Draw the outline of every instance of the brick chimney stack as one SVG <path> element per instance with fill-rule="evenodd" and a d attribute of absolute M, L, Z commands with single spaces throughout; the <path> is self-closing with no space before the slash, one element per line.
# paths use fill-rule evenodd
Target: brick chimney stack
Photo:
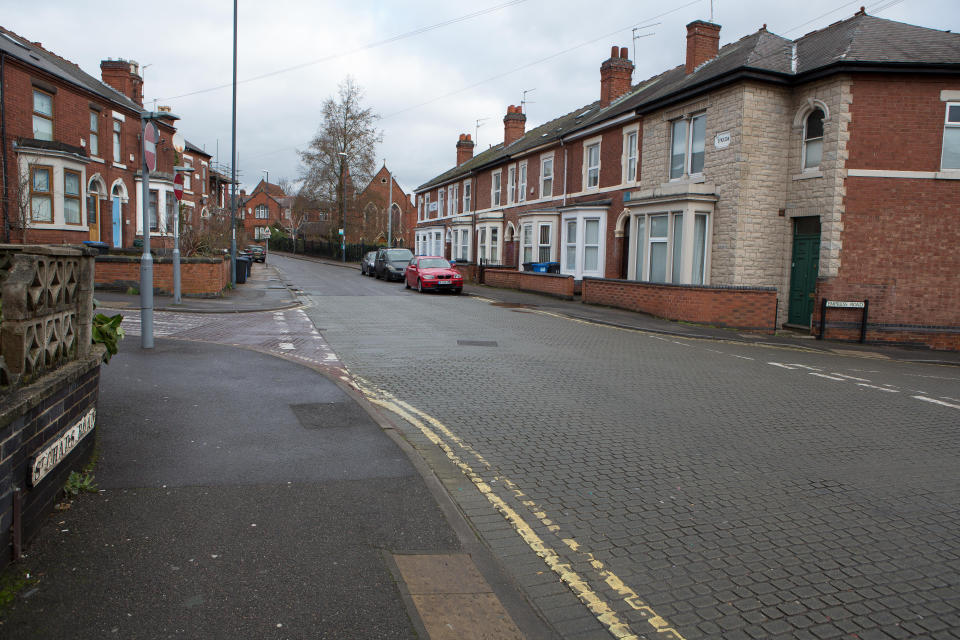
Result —
<path fill-rule="evenodd" d="M 628 59 L 628 51 L 627 47 L 619 48 L 612 45 L 610 58 L 601 64 L 601 94 L 600 99 L 601 107 L 605 107 L 615 100 L 629 91 L 632 81 L 632 73 L 635 65 Z"/>
<path fill-rule="evenodd" d="M 522 137 L 525 132 L 526 115 L 522 111 L 520 106 L 509 105 L 504 120 L 504 146 L 506 147 Z"/>
<path fill-rule="evenodd" d="M 473 152 L 475 143 L 472 140 L 470 134 L 460 134 L 459 139 L 456 145 L 457 155 L 457 160 L 456 165 L 459 166 L 473 158 Z"/>
<path fill-rule="evenodd" d="M 139 65 L 136 61 L 116 60 L 101 60 L 101 69 L 102 81 L 126 96 L 140 106 L 143 107 L 143 80 L 139 73 Z"/>
<path fill-rule="evenodd" d="M 701 65 L 717 56 L 719 49 L 719 36 L 721 25 L 698 20 L 687 24 L 687 42 L 685 71 L 688 75 Z"/>

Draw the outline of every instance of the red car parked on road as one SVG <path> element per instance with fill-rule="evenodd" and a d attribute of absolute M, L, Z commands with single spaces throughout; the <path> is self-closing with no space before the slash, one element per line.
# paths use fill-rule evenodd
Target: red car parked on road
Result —
<path fill-rule="evenodd" d="M 414 287 L 420 292 L 447 290 L 459 295 L 462 291 L 463 283 L 463 276 L 455 270 L 447 260 L 441 257 L 431 256 L 418 256 L 411 260 L 404 273 L 405 285 L 407 289 Z"/>

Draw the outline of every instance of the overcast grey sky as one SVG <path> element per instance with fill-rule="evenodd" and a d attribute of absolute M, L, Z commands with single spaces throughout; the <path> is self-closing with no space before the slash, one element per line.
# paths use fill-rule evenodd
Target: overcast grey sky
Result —
<path fill-rule="evenodd" d="M 613 44 L 630 47 L 635 83 L 684 61 L 686 24 L 694 19 L 710 19 L 710 0 L 634 0 L 597 3 L 581 0 L 512 0 L 381 2 L 369 0 L 239 0 L 238 55 L 238 166 L 241 182 L 250 187 L 268 170 L 271 182 L 298 175 L 297 149 L 303 149 L 318 127 L 322 100 L 335 94 L 339 82 L 349 73 L 366 92 L 366 101 L 382 118 L 383 142 L 378 152 L 407 191 L 453 166 L 458 133 L 475 133 L 479 118 L 478 150 L 502 141 L 505 107 L 518 103 L 528 89 L 527 130 L 599 98 L 599 67 Z M 99 78 L 99 61 L 108 57 L 131 59 L 144 64 L 146 106 L 170 105 L 181 118 L 180 129 L 188 140 L 230 163 L 230 87 L 204 91 L 231 82 L 232 2 L 170 0 L 157 4 L 119 3 L 106 9 L 102 2 L 55 0 L 47 3 L 7 2 L 0 17 L 4 26 L 81 66 L 87 72 Z M 763 0 L 713 0 L 714 20 L 722 25 L 721 46 L 758 30 L 765 22 L 770 31 L 792 39 L 852 15 L 863 3 L 872 15 L 937 29 L 960 31 L 960 0 L 808 0 L 800 3 Z M 653 24 L 639 33 L 652 34 L 632 42 L 633 27 Z M 374 44 L 418 30 L 418 34 L 382 44 Z M 459 21 L 455 20 L 489 9 L 493 10 Z"/>

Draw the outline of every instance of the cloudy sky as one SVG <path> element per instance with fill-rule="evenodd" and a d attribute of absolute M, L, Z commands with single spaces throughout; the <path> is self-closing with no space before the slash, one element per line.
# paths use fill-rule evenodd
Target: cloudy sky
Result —
<path fill-rule="evenodd" d="M 505 107 L 520 103 L 527 89 L 528 129 L 599 98 L 599 67 L 613 44 L 630 47 L 635 83 L 684 61 L 686 22 L 710 18 L 711 0 L 625 0 L 600 3 L 580 0 L 508 0 L 387 2 L 383 0 L 239 0 L 237 153 L 241 183 L 252 187 L 268 170 L 271 182 L 298 176 L 297 150 L 305 148 L 320 122 L 320 105 L 349 73 L 364 90 L 366 104 L 381 116 L 382 141 L 378 154 L 408 190 L 453 166 L 458 133 L 476 134 L 479 150 L 502 141 Z M 123 58 L 145 64 L 146 106 L 170 105 L 181 118 L 180 129 L 187 139 L 229 163 L 231 134 L 232 1 L 220 0 L 119 3 L 106 10 L 101 1 L 55 0 L 46 3 L 8 2 L 0 17 L 5 27 L 80 65 L 86 72 L 98 77 L 100 59 Z M 850 16 L 864 3 L 870 14 L 932 28 L 960 31 L 960 3 L 956 0 L 807 0 L 801 3 L 763 0 L 713 0 L 714 20 L 722 25 L 721 46 L 767 26 L 770 31 L 792 39 Z"/>

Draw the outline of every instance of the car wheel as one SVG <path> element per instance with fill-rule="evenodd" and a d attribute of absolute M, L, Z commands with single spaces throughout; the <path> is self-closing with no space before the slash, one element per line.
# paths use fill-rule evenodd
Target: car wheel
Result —
<path fill-rule="evenodd" d="M 422 282 L 418 277 L 417 284 L 417 290 L 419 293 L 423 293 Z"/>
<path fill-rule="evenodd" d="M 459 295 L 462 293 L 462 289 L 456 289 L 452 291 L 454 295 Z"/>

